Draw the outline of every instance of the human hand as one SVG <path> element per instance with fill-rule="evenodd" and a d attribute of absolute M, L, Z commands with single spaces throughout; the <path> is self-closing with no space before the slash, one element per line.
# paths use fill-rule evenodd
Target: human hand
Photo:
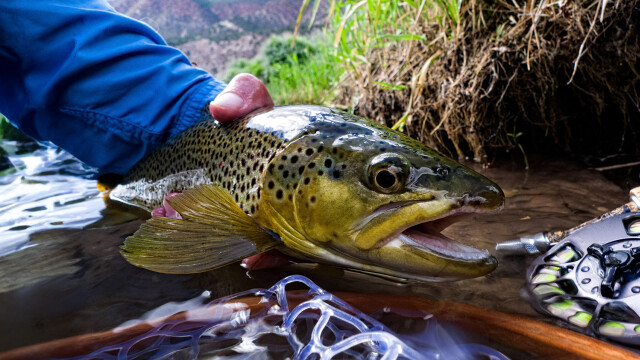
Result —
<path fill-rule="evenodd" d="M 251 112 L 260 108 L 273 107 L 274 103 L 264 84 L 257 78 L 250 74 L 244 73 L 236 76 L 232 79 L 224 90 L 210 104 L 210 111 L 214 119 L 220 122 L 228 122 L 243 116 Z M 166 199 L 178 193 L 173 193 L 166 196 L 162 207 L 157 208 L 152 211 L 152 217 L 162 217 L 179 218 L 179 214 L 167 203 Z"/>
<path fill-rule="evenodd" d="M 249 113 L 260 108 L 274 107 L 274 103 L 264 84 L 257 78 L 250 74 L 243 73 L 236 76 L 232 79 L 224 90 L 210 104 L 210 111 L 214 119 L 222 123 L 232 121 Z M 292 263 L 290 258 L 274 250 L 263 254 L 259 254 L 245 259 L 242 263 L 245 268 L 252 270 L 283 266 Z M 152 217 L 182 218 L 171 206 L 165 199 L 176 195 L 179 193 L 172 193 L 166 196 L 162 206 L 152 211 Z"/>
<path fill-rule="evenodd" d="M 229 83 L 225 89 L 210 104 L 210 111 L 214 119 L 222 123 L 234 120 L 260 108 L 273 107 L 274 103 L 264 84 L 257 78 L 250 74 L 244 73 L 235 76 Z"/>

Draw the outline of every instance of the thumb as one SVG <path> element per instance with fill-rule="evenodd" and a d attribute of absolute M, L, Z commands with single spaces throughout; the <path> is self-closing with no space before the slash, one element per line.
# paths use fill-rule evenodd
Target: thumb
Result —
<path fill-rule="evenodd" d="M 210 111 L 214 119 L 221 122 L 228 122 L 245 115 L 259 108 L 273 107 L 274 103 L 265 86 L 259 79 L 250 74 L 239 74 L 232 79 L 227 86 L 214 100 L 210 105 Z"/>

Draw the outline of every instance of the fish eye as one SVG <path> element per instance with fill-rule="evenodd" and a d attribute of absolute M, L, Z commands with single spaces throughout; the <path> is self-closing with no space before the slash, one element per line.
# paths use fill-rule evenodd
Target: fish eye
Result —
<path fill-rule="evenodd" d="M 393 172 L 386 169 L 382 169 L 377 172 L 375 179 L 375 183 L 380 187 L 386 189 L 390 189 L 398 183 L 397 175 Z"/>
<path fill-rule="evenodd" d="M 394 154 L 382 154 L 373 158 L 370 162 L 367 172 L 367 185 L 372 189 L 379 192 L 387 194 L 397 192 L 402 189 L 409 174 L 409 163 L 404 157 Z"/>

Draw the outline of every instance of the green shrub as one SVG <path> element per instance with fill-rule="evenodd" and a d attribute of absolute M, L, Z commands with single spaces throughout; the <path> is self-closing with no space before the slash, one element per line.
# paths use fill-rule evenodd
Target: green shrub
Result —
<path fill-rule="evenodd" d="M 335 50 L 329 46 L 323 37 L 308 39 L 298 37 L 294 44 L 291 36 L 281 37 L 271 37 L 255 59 L 238 59 L 229 66 L 224 79 L 228 81 L 239 73 L 246 72 L 254 74 L 264 82 L 277 105 L 291 104 L 328 104 L 333 96 L 333 90 L 340 79 L 343 71 L 341 66 L 336 66 Z"/>
<path fill-rule="evenodd" d="M 234 76 L 240 73 L 250 73 L 261 79 L 264 83 L 266 81 L 265 74 L 265 67 L 262 61 L 256 58 L 254 59 L 239 58 L 228 65 L 226 72 L 222 79 L 226 82 L 229 82 Z"/>

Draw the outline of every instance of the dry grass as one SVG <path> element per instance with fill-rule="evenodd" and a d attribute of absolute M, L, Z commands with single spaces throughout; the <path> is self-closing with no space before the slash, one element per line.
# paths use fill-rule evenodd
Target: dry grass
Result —
<path fill-rule="evenodd" d="M 470 1 L 456 2 L 452 0 L 392 2 L 398 5 L 384 21 L 380 21 L 375 5 L 390 3 L 372 0 L 358 2 L 329 0 L 337 48 L 348 71 L 336 101 L 361 115 L 404 130 L 427 144 L 461 158 L 468 157 L 487 163 L 487 155 L 518 146 L 521 141 L 531 146 L 552 141 L 569 151 L 592 147 L 601 153 L 629 148 L 638 151 L 637 136 L 640 131 L 640 49 L 638 24 L 640 19 L 632 1 L 583 0 L 537 1 L 532 0 Z"/>

